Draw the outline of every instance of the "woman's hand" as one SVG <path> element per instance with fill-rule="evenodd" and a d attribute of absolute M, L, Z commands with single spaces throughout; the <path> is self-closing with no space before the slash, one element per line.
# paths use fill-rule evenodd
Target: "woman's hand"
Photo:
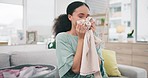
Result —
<path fill-rule="evenodd" d="M 84 37 L 87 30 L 87 27 L 83 24 L 77 24 L 76 29 L 76 33 L 78 36 L 78 44 L 74 58 L 72 67 L 72 71 L 75 73 L 80 73 L 81 64 L 83 49 Z"/>
<path fill-rule="evenodd" d="M 81 24 L 77 24 L 76 28 L 76 32 L 78 36 L 78 38 L 83 39 L 84 39 L 84 38 L 87 28 L 86 26 L 82 24 L 81 26 Z"/>
<path fill-rule="evenodd" d="M 90 29 L 94 32 L 96 31 L 95 21 L 91 21 L 91 25 Z"/>

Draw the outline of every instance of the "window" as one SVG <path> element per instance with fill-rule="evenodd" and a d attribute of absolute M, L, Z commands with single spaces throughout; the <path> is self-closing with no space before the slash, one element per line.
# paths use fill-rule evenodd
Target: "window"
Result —
<path fill-rule="evenodd" d="M 121 37 L 123 39 L 120 41 L 126 42 L 127 40 L 127 35 L 130 31 L 131 33 L 131 0 L 110 0 L 109 5 L 109 38 L 108 36 L 109 41 L 116 41 L 120 40 Z M 123 31 L 117 32 L 120 30 L 119 29 Z M 117 26 L 120 26 L 120 28 L 119 27 Z"/>
<path fill-rule="evenodd" d="M 136 27 L 137 32 L 136 37 L 137 35 L 136 40 L 142 42 L 143 42 L 147 41 L 148 43 L 148 29 L 147 28 L 148 24 L 148 20 L 147 22 L 148 18 L 148 0 L 136 0 L 137 2 L 137 10 L 136 11 L 137 15 L 135 16 L 137 16 L 136 20 L 137 18 L 136 23 L 137 26 Z"/>
<path fill-rule="evenodd" d="M 0 42 L 7 42 L 11 41 L 13 35 L 13 37 L 15 37 L 17 33 L 17 30 L 22 30 L 23 28 L 23 7 L 22 5 L 18 5 L 10 4 L 0 3 Z"/>

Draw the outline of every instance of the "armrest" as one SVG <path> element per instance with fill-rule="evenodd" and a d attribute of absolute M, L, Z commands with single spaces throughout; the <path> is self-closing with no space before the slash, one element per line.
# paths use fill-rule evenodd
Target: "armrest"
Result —
<path fill-rule="evenodd" d="M 119 71 L 120 71 L 122 75 L 127 77 L 130 78 L 147 78 L 147 71 L 145 69 L 137 67 L 125 65 L 118 64 Z"/>

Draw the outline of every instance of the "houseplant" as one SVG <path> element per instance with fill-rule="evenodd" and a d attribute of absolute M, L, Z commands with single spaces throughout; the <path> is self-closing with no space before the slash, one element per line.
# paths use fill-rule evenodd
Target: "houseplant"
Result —
<path fill-rule="evenodd" d="M 134 30 L 131 31 L 131 32 L 127 34 L 127 41 L 129 42 L 133 42 L 134 41 L 134 37 L 133 36 Z"/>
<path fill-rule="evenodd" d="M 101 25 L 103 25 L 104 27 L 105 22 L 105 18 L 101 18 L 100 21 L 101 21 Z"/>

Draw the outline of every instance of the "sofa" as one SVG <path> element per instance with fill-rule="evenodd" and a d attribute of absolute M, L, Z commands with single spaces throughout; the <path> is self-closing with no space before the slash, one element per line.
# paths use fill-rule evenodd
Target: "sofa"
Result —
<path fill-rule="evenodd" d="M 29 64 L 38 65 L 36 64 L 49 65 L 53 65 L 57 67 L 57 62 L 55 49 L 46 49 L 48 50 L 44 50 L 30 51 L 14 51 L 7 53 L 0 53 L 0 69 L 15 67 L 15 66 Z M 130 66 L 118 64 L 119 71 L 121 72 L 122 76 L 123 77 L 109 77 L 112 78 L 147 78 L 147 71 L 145 69 L 137 67 Z M 57 70 L 55 78 L 59 78 L 58 70 Z"/>

